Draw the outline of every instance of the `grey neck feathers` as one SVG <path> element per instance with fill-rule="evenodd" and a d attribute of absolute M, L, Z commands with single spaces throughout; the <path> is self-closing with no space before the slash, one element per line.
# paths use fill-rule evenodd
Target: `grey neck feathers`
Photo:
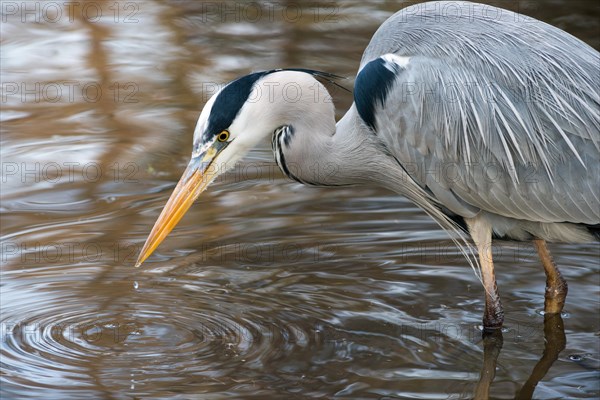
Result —
<path fill-rule="evenodd" d="M 381 162 L 387 162 L 384 158 L 370 157 L 379 154 L 375 151 L 375 142 L 369 138 L 369 133 L 360 131 L 358 123 L 351 123 L 350 119 L 355 117 L 349 113 L 336 126 L 332 124 L 307 124 L 299 121 L 295 124 L 282 126 L 275 130 L 272 138 L 272 142 L 275 159 L 281 169 L 288 177 L 304 184 L 318 186 L 341 186 L 372 183 L 373 178 L 371 169 Z"/>

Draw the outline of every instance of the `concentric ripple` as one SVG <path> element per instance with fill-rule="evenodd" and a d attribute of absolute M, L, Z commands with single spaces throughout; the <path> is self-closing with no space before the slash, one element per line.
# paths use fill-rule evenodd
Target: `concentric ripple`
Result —
<path fill-rule="evenodd" d="M 5 286 L 3 290 L 3 303 L 11 304 L 11 309 L 3 311 L 2 340 L 3 381 L 9 383 L 14 395 L 37 397 L 47 388 L 63 387 L 74 395 L 89 388 L 93 392 L 104 386 L 117 387 L 141 394 L 149 384 L 154 390 L 162 386 L 170 392 L 193 381 L 200 384 L 199 391 L 211 391 L 210 386 L 232 385 L 232 380 L 260 379 L 273 360 L 284 359 L 291 353 L 323 343 L 323 323 L 307 325 L 306 310 L 291 310 L 288 305 L 281 305 L 283 312 L 280 319 L 272 316 L 273 300 L 252 292 L 236 293 L 235 304 L 230 294 L 213 284 L 204 285 L 183 276 L 157 279 L 156 273 L 135 285 L 123 275 L 119 284 L 110 281 L 95 290 L 94 296 L 87 296 L 86 286 L 75 288 L 63 281 L 49 282 L 46 270 L 43 283 Z M 243 378 L 235 376 L 241 365 L 246 371 Z M 90 374 L 97 383 L 92 390 L 89 383 Z"/>

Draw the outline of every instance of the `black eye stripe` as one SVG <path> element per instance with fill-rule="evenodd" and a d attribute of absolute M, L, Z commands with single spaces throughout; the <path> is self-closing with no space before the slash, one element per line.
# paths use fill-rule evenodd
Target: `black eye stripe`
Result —
<path fill-rule="evenodd" d="M 332 84 L 347 90 L 336 83 L 333 79 L 339 79 L 339 76 L 320 71 L 298 68 L 290 68 L 288 69 L 278 69 L 256 72 L 239 78 L 226 85 L 217 96 L 211 110 L 208 120 L 207 127 L 202 137 L 202 142 L 207 142 L 224 130 L 230 127 L 233 122 L 248 99 L 255 83 L 264 76 L 277 72 L 284 71 L 292 71 L 304 73 L 325 79 Z"/>
<path fill-rule="evenodd" d="M 205 142 L 214 136 L 219 134 L 231 125 L 250 95 L 253 86 L 259 78 L 267 74 L 267 72 L 257 72 L 237 79 L 228 84 L 217 96 L 213 105 L 208 121 L 207 129 L 206 129 L 203 140 Z"/>

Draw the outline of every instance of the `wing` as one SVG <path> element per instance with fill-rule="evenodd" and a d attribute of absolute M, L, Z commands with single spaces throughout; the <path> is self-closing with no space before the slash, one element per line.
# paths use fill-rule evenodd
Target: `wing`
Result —
<path fill-rule="evenodd" d="M 471 217 L 480 210 L 511 218 L 542 222 L 600 223 L 600 87 L 598 69 L 600 58 L 598 52 L 567 33 L 544 23 L 512 12 L 474 3 L 439 2 L 418 4 L 398 12 L 379 28 L 363 56 L 355 87 L 355 102 L 359 113 L 382 142 L 420 186 L 428 189 L 441 204 L 460 216 Z M 449 20 L 444 5 L 468 10 Z M 364 94 L 372 97 L 365 102 Z"/>

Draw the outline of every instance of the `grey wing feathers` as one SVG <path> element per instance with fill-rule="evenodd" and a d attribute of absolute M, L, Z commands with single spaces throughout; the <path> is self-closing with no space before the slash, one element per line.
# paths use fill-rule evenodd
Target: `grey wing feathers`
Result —
<path fill-rule="evenodd" d="M 439 202 L 460 215 L 471 216 L 480 209 L 507 217 L 543 222 L 600 223 L 600 57 L 597 51 L 565 32 L 539 21 L 504 10 L 489 18 L 481 5 L 473 3 L 437 2 L 435 7 L 420 4 L 400 11 L 381 26 L 364 53 L 360 68 L 382 55 L 391 54 L 410 58 L 407 64 L 398 69 L 395 85 L 377 111 L 376 130 L 379 137 L 419 184 L 429 189 Z M 444 4 L 463 5 L 471 10 L 462 17 L 445 22 L 438 17 Z"/>

